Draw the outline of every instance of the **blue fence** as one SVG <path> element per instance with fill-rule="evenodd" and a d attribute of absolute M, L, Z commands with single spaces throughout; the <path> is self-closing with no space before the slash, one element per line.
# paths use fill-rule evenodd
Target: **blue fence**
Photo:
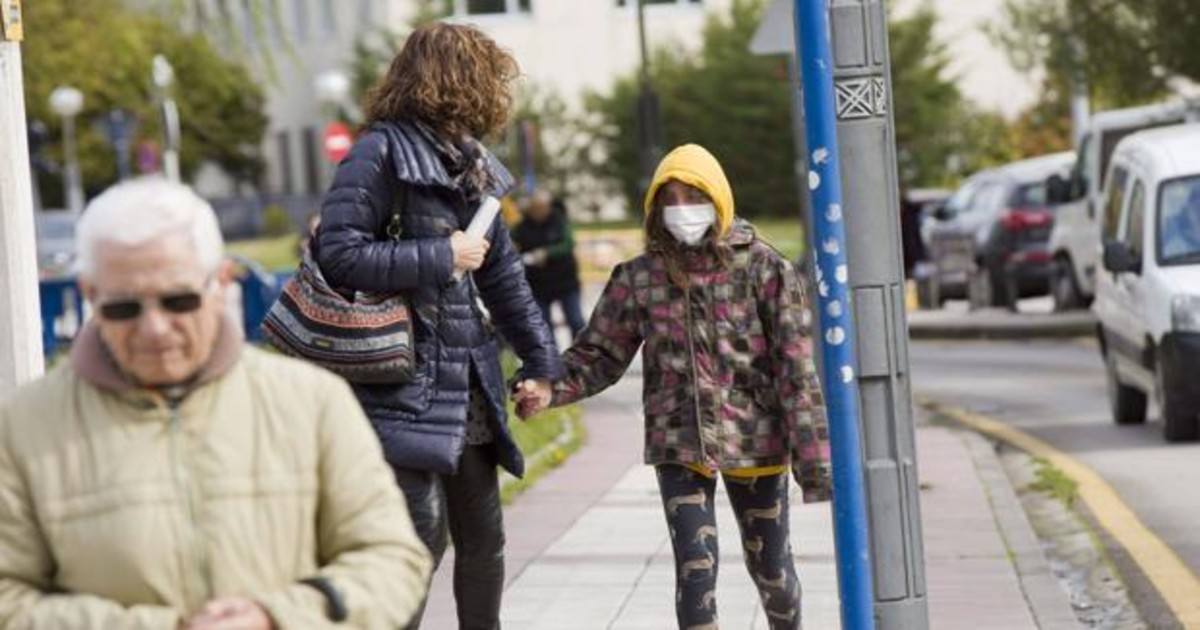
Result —
<path fill-rule="evenodd" d="M 43 347 L 45 356 L 52 356 L 64 345 L 69 344 L 86 318 L 84 302 L 72 277 L 41 280 L 39 288 Z M 240 287 L 242 320 L 248 341 L 255 342 L 262 341 L 261 323 L 291 273 L 272 273 L 246 261 L 240 261 L 244 270 L 237 281 Z"/>

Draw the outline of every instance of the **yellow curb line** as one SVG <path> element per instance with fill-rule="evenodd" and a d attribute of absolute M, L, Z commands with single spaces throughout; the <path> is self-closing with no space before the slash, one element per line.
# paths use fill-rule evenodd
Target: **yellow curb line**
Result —
<path fill-rule="evenodd" d="M 1039 439 L 1011 426 L 981 415 L 922 399 L 919 403 L 930 410 L 944 415 L 971 429 L 1007 443 L 1046 460 L 1077 483 L 1080 498 L 1085 502 L 1101 526 L 1126 550 L 1150 581 L 1178 620 L 1186 630 L 1200 630 L 1200 579 L 1167 544 L 1145 526 L 1135 513 L 1123 501 L 1115 490 L 1088 466 Z"/>

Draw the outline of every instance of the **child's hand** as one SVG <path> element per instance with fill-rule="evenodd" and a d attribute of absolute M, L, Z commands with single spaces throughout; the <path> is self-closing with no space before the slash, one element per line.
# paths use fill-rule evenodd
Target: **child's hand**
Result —
<path fill-rule="evenodd" d="M 549 407 L 552 397 L 552 389 L 549 381 L 527 379 L 518 383 L 515 388 L 514 395 L 518 416 L 524 420 L 543 411 Z"/>

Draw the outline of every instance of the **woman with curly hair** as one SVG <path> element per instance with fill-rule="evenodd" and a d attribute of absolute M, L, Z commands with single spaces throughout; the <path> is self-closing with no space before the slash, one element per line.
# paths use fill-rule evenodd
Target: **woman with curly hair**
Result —
<path fill-rule="evenodd" d="M 485 196 L 501 197 L 515 184 L 512 176 L 478 141 L 504 127 L 513 103 L 510 87 L 519 72 L 515 60 L 481 32 L 469 26 L 434 23 L 412 33 L 385 76 L 366 98 L 367 128 L 340 166 L 324 203 L 313 255 L 330 284 L 348 293 L 401 294 L 407 296 L 414 317 L 415 378 L 406 385 L 355 385 L 355 392 L 372 421 L 407 501 L 418 532 L 438 562 L 446 549 L 447 532 L 455 547 L 454 585 L 460 629 L 497 629 L 504 577 L 504 539 L 496 464 L 519 476 L 524 472 L 522 455 L 507 429 L 506 390 L 499 360 L 497 327 L 522 360 L 525 378 L 542 380 L 560 377 L 562 368 L 550 333 L 526 282 L 521 261 L 503 221 L 495 220 L 483 239 L 463 233 Z M 419 626 L 419 613 L 410 628 Z"/>

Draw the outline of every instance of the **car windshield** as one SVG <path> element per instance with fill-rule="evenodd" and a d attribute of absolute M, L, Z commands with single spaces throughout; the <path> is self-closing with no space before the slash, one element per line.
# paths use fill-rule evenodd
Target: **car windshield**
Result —
<path fill-rule="evenodd" d="M 978 182 L 968 182 L 959 188 L 947 201 L 945 205 L 948 211 L 954 214 L 958 214 L 964 211 L 967 207 L 972 197 L 978 188 Z"/>
<path fill-rule="evenodd" d="M 1010 201 L 1010 205 L 1015 208 L 1033 209 L 1047 206 L 1046 191 L 1046 187 L 1044 182 L 1039 182 L 1021 185 L 1016 188 Z"/>
<path fill-rule="evenodd" d="M 1200 175 L 1167 182 L 1162 188 L 1159 203 L 1159 248 L 1161 265 L 1200 263 Z"/>

